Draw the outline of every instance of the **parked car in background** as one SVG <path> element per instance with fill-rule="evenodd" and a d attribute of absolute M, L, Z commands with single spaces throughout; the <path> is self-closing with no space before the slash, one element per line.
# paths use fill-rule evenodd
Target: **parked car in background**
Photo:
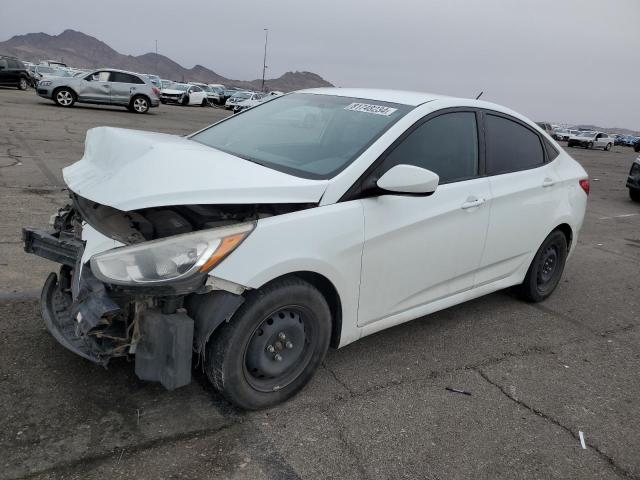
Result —
<path fill-rule="evenodd" d="M 634 147 L 636 143 L 640 138 L 640 137 L 630 136 L 626 136 L 625 139 L 625 145 L 627 146 Z"/>
<path fill-rule="evenodd" d="M 233 105 L 232 109 L 234 113 L 238 113 L 242 111 L 256 106 L 262 102 L 266 97 L 266 95 L 262 93 L 254 93 L 248 98 L 244 100 L 238 102 Z M 230 100 L 234 98 L 233 96 Z"/>
<path fill-rule="evenodd" d="M 640 157 L 636 158 L 631 167 L 627 180 L 626 185 L 629 191 L 630 198 L 636 202 L 640 202 Z"/>
<path fill-rule="evenodd" d="M 36 65 L 33 75 L 34 83 L 36 86 L 41 80 L 46 79 L 64 77 L 73 77 L 75 73 L 70 70 L 65 68 L 56 67 L 41 65 Z"/>
<path fill-rule="evenodd" d="M 174 83 L 167 88 L 162 90 L 160 94 L 161 103 L 174 103 L 186 106 L 191 105 L 208 106 L 207 93 L 200 86 L 182 83 Z"/>
<path fill-rule="evenodd" d="M 174 81 L 166 79 L 161 79 L 161 90 L 164 89 L 168 88 L 175 83 Z"/>
<path fill-rule="evenodd" d="M 635 152 L 640 152 L 640 137 L 638 137 L 633 146 Z"/>
<path fill-rule="evenodd" d="M 59 107 L 72 107 L 76 102 L 83 103 L 113 105 L 125 106 L 129 111 L 136 113 L 146 113 L 150 107 L 158 107 L 160 90 L 151 84 L 146 77 L 132 72 L 110 69 L 100 69 L 82 77 L 53 77 L 41 80 L 37 87 L 37 94 L 42 97 L 53 100 Z"/>
<path fill-rule="evenodd" d="M 27 67 L 18 59 L 14 57 L 4 56 L 0 56 L 0 85 L 5 86 L 10 86 L 15 87 L 21 90 L 26 90 L 33 82 L 31 75 Z"/>
<path fill-rule="evenodd" d="M 555 128 L 553 138 L 559 141 L 567 141 L 568 139 L 572 134 L 570 130 L 565 128 Z"/>
<path fill-rule="evenodd" d="M 49 66 L 59 68 L 64 68 L 68 67 L 68 65 L 61 61 L 51 60 L 41 60 L 38 65 Z"/>
<path fill-rule="evenodd" d="M 542 302 L 556 290 L 583 223 L 589 190 L 588 174 L 565 150 L 522 115 L 488 102 L 418 93 L 366 89 L 326 88 L 292 93 L 222 121 L 187 137 L 106 127 L 88 130 L 84 158 L 62 171 L 72 204 L 57 211 L 52 230 L 23 229 L 24 250 L 62 264 L 58 272 L 49 274 L 43 288 L 40 307 L 46 327 L 62 346 L 102 366 L 117 357 L 134 358 L 137 377 L 173 389 L 189 384 L 197 360 L 216 390 L 237 406 L 248 410 L 271 407 L 297 394 L 321 366 L 329 346 L 342 347 L 371 334 L 502 289 L 515 287 L 519 296 L 529 302 Z M 392 347 L 401 351 L 403 341 Z"/>
<path fill-rule="evenodd" d="M 202 83 L 190 82 L 191 85 L 196 85 L 200 87 L 206 94 L 206 98 L 210 106 L 220 105 L 221 99 L 219 93 L 207 84 Z"/>
<path fill-rule="evenodd" d="M 544 122 L 536 122 L 537 125 L 542 129 L 550 136 L 554 139 L 554 132 L 553 128 L 550 123 Z"/>
<path fill-rule="evenodd" d="M 143 74 L 151 83 L 159 89 L 162 89 L 162 82 L 159 76 L 158 75 L 148 74 Z"/>
<path fill-rule="evenodd" d="M 606 151 L 610 151 L 613 145 L 614 139 L 607 134 L 602 132 L 595 132 L 583 131 L 575 135 L 570 136 L 568 140 L 568 147 L 581 147 L 589 149 L 597 148 L 601 148 Z"/>
<path fill-rule="evenodd" d="M 225 108 L 228 109 L 233 110 L 237 104 L 246 100 L 255 99 L 257 98 L 258 94 L 253 92 L 245 91 L 238 91 L 229 98 L 227 100 L 225 103 Z"/>
<path fill-rule="evenodd" d="M 244 90 L 234 87 L 230 88 L 225 88 L 222 96 L 222 100 L 223 104 L 232 96 Z"/>

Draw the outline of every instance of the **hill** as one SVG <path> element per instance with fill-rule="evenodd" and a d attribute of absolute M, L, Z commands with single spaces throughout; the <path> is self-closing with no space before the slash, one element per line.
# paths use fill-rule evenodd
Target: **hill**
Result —
<path fill-rule="evenodd" d="M 189 69 L 184 67 L 168 57 L 153 53 L 147 53 L 137 56 L 121 54 L 96 38 L 78 31 L 68 29 L 58 35 L 50 35 L 43 33 L 32 33 L 15 36 L 4 42 L 0 42 L 0 54 L 12 55 L 24 60 L 37 63 L 41 60 L 53 59 L 62 61 L 70 66 L 81 68 L 92 68 L 111 67 L 143 73 L 153 73 L 165 78 L 180 81 L 190 81 L 208 83 L 221 83 L 225 85 L 260 90 L 261 80 L 246 81 L 229 79 L 201 65 L 197 65 Z M 289 91 L 307 88 L 333 86 L 317 74 L 309 72 L 288 72 L 278 78 L 266 80 L 266 89 L 271 90 Z"/>

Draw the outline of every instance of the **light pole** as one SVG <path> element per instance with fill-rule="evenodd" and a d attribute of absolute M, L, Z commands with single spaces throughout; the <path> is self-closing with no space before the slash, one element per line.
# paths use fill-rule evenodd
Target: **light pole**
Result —
<path fill-rule="evenodd" d="M 157 75 L 158 74 L 157 69 L 158 71 L 158 40 L 155 40 L 155 70 L 157 71 L 153 72 Z"/>
<path fill-rule="evenodd" d="M 261 89 L 264 93 L 265 87 L 265 74 L 267 66 L 266 65 L 267 46 L 268 40 L 268 28 L 264 28 L 265 34 L 265 39 L 264 54 L 263 63 L 262 84 Z"/>

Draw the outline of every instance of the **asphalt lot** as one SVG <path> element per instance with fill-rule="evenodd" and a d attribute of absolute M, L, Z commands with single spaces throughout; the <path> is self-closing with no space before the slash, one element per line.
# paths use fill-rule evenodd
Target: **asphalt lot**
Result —
<path fill-rule="evenodd" d="M 48 334 L 39 316 L 37 296 L 46 276 L 56 265 L 22 252 L 19 232 L 23 225 L 45 226 L 51 214 L 65 202 L 60 169 L 81 158 L 86 129 L 104 125 L 186 134 L 225 116 L 223 109 L 163 106 L 147 115 L 134 115 L 123 109 L 83 106 L 63 110 L 29 92 L 0 88 L 0 314 L 0 479 L 26 478 L 53 479 L 135 478 L 140 479 L 216 478 L 243 479 L 347 479 L 418 478 L 425 479 L 640 478 L 640 205 L 631 203 L 623 183 L 635 154 L 630 148 L 616 147 L 610 152 L 569 149 L 591 176 L 591 192 L 586 221 L 559 289 L 547 302 L 535 305 L 520 302 L 508 292 L 500 292 L 373 335 L 340 350 L 330 351 L 321 371 L 300 395 L 276 409 L 254 413 L 238 412 L 216 395 L 199 372 L 190 386 L 169 393 L 158 385 L 137 380 L 131 363 L 120 361 L 103 370 L 65 350 Z M 448 392 L 446 386 L 471 391 L 471 396 Z M 583 432 L 587 448 L 582 450 L 578 432 Z"/>

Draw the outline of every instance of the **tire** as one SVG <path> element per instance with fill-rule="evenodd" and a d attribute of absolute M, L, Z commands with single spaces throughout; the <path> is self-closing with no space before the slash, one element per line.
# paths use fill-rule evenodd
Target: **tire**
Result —
<path fill-rule="evenodd" d="M 612 147 L 612 144 L 610 143 L 608 143 L 604 148 L 605 151 L 610 151 Z"/>
<path fill-rule="evenodd" d="M 594 146 L 593 142 L 589 142 L 585 147 L 587 149 L 593 149 L 593 144 Z"/>
<path fill-rule="evenodd" d="M 74 92 L 71 89 L 64 87 L 57 89 L 53 92 L 53 99 L 55 103 L 59 106 L 64 107 L 72 107 L 76 101 L 76 97 Z"/>
<path fill-rule="evenodd" d="M 325 298 L 315 287 L 299 278 L 292 277 L 273 282 L 260 289 L 248 292 L 245 302 L 229 321 L 216 330 L 206 347 L 205 371 L 214 388 L 233 404 L 243 409 L 254 410 L 271 407 L 287 400 L 303 388 L 311 378 L 322 361 L 328 349 L 331 333 L 331 314 Z"/>
<path fill-rule="evenodd" d="M 130 103 L 127 108 L 134 113 L 143 114 L 148 112 L 150 103 L 148 98 L 143 95 L 137 95 L 131 98 Z"/>
<path fill-rule="evenodd" d="M 22 77 L 19 80 L 18 87 L 16 87 L 20 90 L 27 90 L 28 86 L 28 81 L 26 78 Z"/>
<path fill-rule="evenodd" d="M 188 106 L 190 102 L 189 101 L 189 96 L 185 94 L 181 100 L 181 105 L 186 106 Z"/>
<path fill-rule="evenodd" d="M 558 230 L 554 230 L 548 236 L 539 248 L 530 265 L 524 280 L 517 288 L 520 297 L 526 301 L 535 303 L 543 301 L 551 295 L 559 283 L 565 264 L 568 251 L 567 240 L 564 234 Z"/>
<path fill-rule="evenodd" d="M 567 145 L 569 147 L 573 147 L 574 143 L 573 145 L 573 142 L 569 141 Z"/>
<path fill-rule="evenodd" d="M 163 104 L 167 104 L 167 101 L 162 99 L 159 101 Z"/>
<path fill-rule="evenodd" d="M 636 202 L 640 202 L 640 190 L 631 188 L 629 188 L 629 195 L 632 201 Z"/>
<path fill-rule="evenodd" d="M 209 103 L 207 99 L 205 97 L 202 101 L 200 106 L 202 107 L 206 107 L 209 106 Z"/>
<path fill-rule="evenodd" d="M 635 144 L 634 145 L 634 151 L 636 152 L 640 152 L 640 142 Z"/>

